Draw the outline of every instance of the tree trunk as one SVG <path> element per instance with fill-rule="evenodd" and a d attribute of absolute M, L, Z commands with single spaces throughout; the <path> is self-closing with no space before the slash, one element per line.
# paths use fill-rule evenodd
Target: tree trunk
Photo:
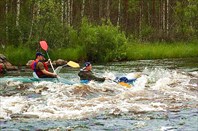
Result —
<path fill-rule="evenodd" d="M 163 0 L 162 6 L 163 10 L 162 8 L 162 15 L 163 13 L 162 18 L 162 23 L 163 27 L 162 25 L 163 29 L 164 34 L 165 33 L 166 23 L 165 25 L 166 21 L 166 15 L 165 10 L 166 12 L 165 8 L 166 9 L 165 7 L 166 5 L 164 1 Z"/>
<path fill-rule="evenodd" d="M 82 3 L 81 14 L 81 18 L 85 17 L 84 16 L 85 8 L 85 0 L 83 0 Z"/>
<path fill-rule="evenodd" d="M 152 11 L 153 9 L 152 14 L 152 27 L 155 28 L 155 22 L 156 24 L 155 19 L 155 0 L 153 0 L 153 1 L 152 5 L 153 3 L 152 8 L 153 8 Z"/>
<path fill-rule="evenodd" d="M 142 8 L 144 0 L 141 0 L 139 4 L 139 29 L 138 27 L 139 33 L 139 38 L 142 39 L 142 32 L 141 34 L 142 30 L 142 19 L 143 21 L 142 17 L 143 19 L 143 14 L 142 10 L 144 10 Z"/>
<path fill-rule="evenodd" d="M 32 13 L 31 26 L 30 28 L 29 39 L 31 39 L 33 30 L 34 23 L 36 11 L 35 8 L 35 3 L 33 2 L 32 10 L 31 14 Z"/>
<path fill-rule="evenodd" d="M 167 4 L 166 7 L 167 5 L 166 10 L 166 35 L 170 34 L 169 33 L 169 0 L 167 0 Z"/>
<path fill-rule="evenodd" d="M 74 23 L 73 22 L 73 0 L 70 0 L 70 24 Z"/>
<path fill-rule="evenodd" d="M 107 0 L 107 5 L 106 9 L 107 7 L 106 12 L 107 12 L 106 15 L 106 19 L 109 20 L 110 18 L 110 2 L 111 1 Z"/>
<path fill-rule="evenodd" d="M 20 26 L 19 25 L 19 21 L 20 11 L 20 0 L 17 0 L 17 7 L 16 20 L 16 27 Z"/>
<path fill-rule="evenodd" d="M 99 8 L 97 9 L 99 9 L 98 13 L 100 14 L 98 14 L 99 20 L 100 20 L 102 16 L 102 8 L 103 10 L 102 6 L 102 2 L 103 1 L 99 0 L 99 6 L 98 4 Z"/>
<path fill-rule="evenodd" d="M 64 1 L 64 23 L 65 25 L 68 21 L 68 2 Z"/>
<path fill-rule="evenodd" d="M 119 0 L 118 3 L 118 13 L 117 22 L 117 26 L 121 25 L 120 24 L 121 11 L 121 0 Z"/>
<path fill-rule="evenodd" d="M 125 9 L 124 13 L 125 11 L 125 16 L 124 14 L 125 20 L 125 24 L 124 22 L 125 26 L 124 24 L 125 30 L 127 33 L 129 29 L 128 28 L 128 8 L 129 4 L 128 6 L 129 2 L 128 0 L 124 0 Z"/>
<path fill-rule="evenodd" d="M 67 24 L 70 25 L 70 16 L 71 12 L 70 14 L 71 10 L 70 8 L 71 6 L 71 0 L 68 0 L 67 7 Z"/>
<path fill-rule="evenodd" d="M 65 8 L 65 1 L 63 0 L 61 2 L 61 21 L 63 26 L 64 24 L 64 14 L 65 10 L 64 12 Z"/>
<path fill-rule="evenodd" d="M 8 0 L 6 0 L 5 7 L 5 18 L 6 22 L 5 20 L 6 24 L 6 44 L 8 41 L 8 28 L 9 30 L 8 25 Z"/>

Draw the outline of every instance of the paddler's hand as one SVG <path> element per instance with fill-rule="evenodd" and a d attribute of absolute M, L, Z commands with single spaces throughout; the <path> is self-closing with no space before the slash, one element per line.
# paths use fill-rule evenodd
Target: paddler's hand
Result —
<path fill-rule="evenodd" d="M 49 58 L 48 61 L 44 62 L 48 65 L 49 65 L 51 60 Z"/>
<path fill-rule="evenodd" d="M 53 77 L 57 78 L 59 76 L 55 73 L 51 74 L 53 75 Z"/>
<path fill-rule="evenodd" d="M 51 59 L 48 59 L 47 63 L 50 63 Z"/>

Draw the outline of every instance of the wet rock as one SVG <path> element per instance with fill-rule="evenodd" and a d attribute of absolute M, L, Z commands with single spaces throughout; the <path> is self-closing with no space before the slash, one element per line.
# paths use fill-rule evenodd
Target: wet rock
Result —
<path fill-rule="evenodd" d="M 26 64 L 26 66 L 30 66 L 33 61 L 34 60 L 29 60 Z"/>
<path fill-rule="evenodd" d="M 18 67 L 17 66 L 13 66 L 10 62 L 7 61 L 6 57 L 2 54 L 0 54 L 0 64 L 4 70 L 5 70 L 5 69 L 9 71 L 12 70 L 18 70 Z"/>
<path fill-rule="evenodd" d="M 2 61 L 6 61 L 6 57 L 2 54 L 0 54 L 0 58 Z"/>
<path fill-rule="evenodd" d="M 67 61 L 62 59 L 57 59 L 59 60 L 54 60 L 52 63 L 53 66 L 61 66 L 67 64 Z M 26 66 L 30 66 L 33 60 L 29 60 L 26 64 Z"/>
<path fill-rule="evenodd" d="M 16 89 L 20 90 L 24 90 L 29 88 L 29 85 L 25 84 L 19 84 L 17 88 Z"/>
<path fill-rule="evenodd" d="M 28 119 L 31 118 L 39 118 L 39 116 L 38 115 L 24 114 L 13 114 L 9 116 L 13 119 L 24 118 Z"/>
<path fill-rule="evenodd" d="M 122 111 L 118 108 L 114 108 L 116 109 L 112 109 L 109 113 L 112 115 L 117 115 L 115 116 L 121 115 Z"/>
<path fill-rule="evenodd" d="M 55 61 L 56 66 L 61 66 L 66 64 L 68 62 L 62 59 L 59 59 Z"/>
<path fill-rule="evenodd" d="M 189 83 L 190 84 L 197 84 L 198 87 L 198 79 L 191 79 Z"/>
<path fill-rule="evenodd" d="M 41 91 L 48 90 L 48 87 L 39 87 L 35 89 L 35 93 L 41 94 L 39 93 L 43 92 Z"/>

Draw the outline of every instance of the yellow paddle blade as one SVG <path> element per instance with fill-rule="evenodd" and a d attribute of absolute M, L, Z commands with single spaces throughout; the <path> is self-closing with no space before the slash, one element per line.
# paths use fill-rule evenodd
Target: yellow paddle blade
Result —
<path fill-rule="evenodd" d="M 117 83 L 128 88 L 131 88 L 131 84 L 130 86 L 128 83 L 122 82 Z"/>
<path fill-rule="evenodd" d="M 75 68 L 79 68 L 80 67 L 78 63 L 71 61 L 70 61 L 66 64 L 68 65 Z"/>

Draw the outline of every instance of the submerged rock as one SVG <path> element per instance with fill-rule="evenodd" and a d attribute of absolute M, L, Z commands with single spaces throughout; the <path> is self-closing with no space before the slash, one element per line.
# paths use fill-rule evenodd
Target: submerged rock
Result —
<path fill-rule="evenodd" d="M 12 114 L 10 117 L 13 119 L 24 118 L 28 119 L 31 118 L 39 118 L 39 116 L 38 115 L 26 114 Z"/>

